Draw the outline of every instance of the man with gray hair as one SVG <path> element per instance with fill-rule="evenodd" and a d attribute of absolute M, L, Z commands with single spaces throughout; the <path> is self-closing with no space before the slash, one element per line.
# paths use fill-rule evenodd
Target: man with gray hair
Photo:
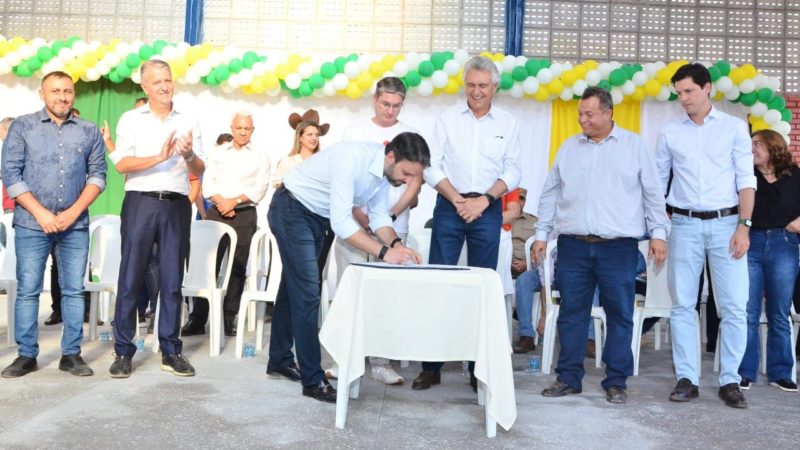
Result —
<path fill-rule="evenodd" d="M 502 217 L 502 202 L 498 201 L 505 192 L 516 188 L 520 180 L 519 157 L 519 126 L 515 117 L 491 103 L 499 82 L 499 73 L 494 61 L 478 56 L 469 60 L 464 67 L 466 102 L 452 106 L 443 112 L 436 124 L 431 154 L 431 167 L 425 170 L 425 181 L 438 192 L 433 218 L 432 236 L 429 263 L 456 265 L 466 239 L 469 266 L 496 269 L 498 258 Z M 421 390 L 440 383 L 441 362 L 422 362 L 423 371 L 413 382 L 412 389 Z M 477 393 L 477 379 L 471 375 L 470 384 Z M 470 363 L 471 374 L 474 364 Z"/>
<path fill-rule="evenodd" d="M 224 331 L 226 336 L 235 336 L 237 331 L 235 318 L 238 313 L 241 295 L 243 291 L 251 241 L 257 229 L 257 214 L 256 207 L 265 195 L 269 179 L 270 169 L 270 159 L 265 151 L 254 146 L 251 141 L 254 128 L 252 114 L 246 111 L 235 112 L 230 128 L 234 140 L 216 148 L 209 156 L 203 183 L 203 196 L 209 199 L 213 206 L 207 212 L 207 219 L 227 224 L 236 231 L 237 239 L 228 286 L 223 305 Z M 208 299 L 196 298 L 194 304 L 194 308 L 187 323 L 182 329 L 182 336 L 203 334 L 209 311 Z M 224 250 L 230 244 L 227 237 L 221 242 L 217 257 L 217 270 L 219 270 Z"/>
<path fill-rule="evenodd" d="M 188 255 L 191 218 L 191 204 L 187 196 L 189 192 L 189 174 L 200 177 L 206 168 L 201 157 L 202 148 L 198 121 L 191 113 L 174 105 L 172 72 L 168 64 L 159 60 L 147 60 L 141 66 L 141 86 L 149 100 L 147 105 L 124 113 L 117 126 L 116 150 L 109 155 L 118 172 L 126 175 L 124 200 L 121 213 L 121 260 L 114 322 L 115 358 L 109 371 L 112 378 L 128 378 L 132 370 L 132 358 L 137 349 L 132 342 L 137 325 L 137 303 L 144 285 L 144 275 L 155 241 L 159 249 L 160 279 L 160 305 L 158 330 L 162 361 L 161 368 L 178 376 L 194 376 L 195 370 L 182 353 L 182 343 L 179 338 L 182 300 L 181 289 L 185 264 Z"/>
<path fill-rule="evenodd" d="M 609 403 L 626 403 L 626 379 L 633 374 L 633 354 L 631 349 L 636 272 L 638 253 L 638 240 L 647 233 L 651 237 L 648 254 L 660 267 L 667 255 L 666 239 L 670 229 L 653 152 L 647 149 L 639 136 L 616 125 L 613 120 L 613 103 L 608 91 L 595 87 L 586 88 L 579 105 L 579 123 L 583 131 L 564 142 L 559 150 L 542 192 L 532 256 L 537 264 L 545 259 L 546 237 L 555 228 L 559 231 L 557 283 L 562 297 L 557 325 L 561 348 L 557 367 L 558 379 L 541 393 L 545 398 L 581 393 L 587 335 L 594 293 L 599 288 L 601 304 L 606 316 L 606 338 L 602 358 L 606 365 L 606 378 L 601 382 Z"/>

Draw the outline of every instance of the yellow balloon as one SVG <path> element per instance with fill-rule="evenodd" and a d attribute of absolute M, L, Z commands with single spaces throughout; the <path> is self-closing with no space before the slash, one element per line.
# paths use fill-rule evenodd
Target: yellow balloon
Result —
<path fill-rule="evenodd" d="M 596 60 L 588 60 L 583 62 L 583 66 L 585 66 L 588 72 L 589 69 L 590 70 L 596 69 L 599 65 Z"/>
<path fill-rule="evenodd" d="M 535 99 L 541 102 L 547 101 L 549 97 L 549 92 L 546 86 L 540 86 L 538 90 L 534 95 Z"/>
<path fill-rule="evenodd" d="M 714 97 L 713 96 L 713 100 L 717 100 L 717 101 L 721 100 L 725 98 L 724 93 L 717 91 Z"/>
<path fill-rule="evenodd" d="M 279 77 L 277 78 L 283 79 L 284 79 L 284 81 L 291 71 L 288 65 L 286 64 L 278 64 L 275 69 L 275 74 Z"/>
<path fill-rule="evenodd" d="M 662 85 L 668 85 L 672 76 L 675 73 L 667 68 L 663 68 L 658 71 L 656 75 L 656 80 Z"/>
<path fill-rule="evenodd" d="M 264 93 L 266 90 L 266 86 L 263 79 L 261 78 L 254 78 L 252 83 L 250 86 L 252 92 L 259 94 Z"/>
<path fill-rule="evenodd" d="M 96 64 L 99 59 L 97 53 L 90 51 L 80 57 L 86 67 L 92 67 Z"/>
<path fill-rule="evenodd" d="M 356 82 L 360 90 L 366 90 L 370 88 L 373 82 L 373 78 L 371 77 L 369 72 L 362 72 L 357 76 Z"/>
<path fill-rule="evenodd" d="M 660 92 L 661 88 L 661 83 L 654 79 L 650 79 L 645 83 L 644 87 L 644 91 L 648 96 L 655 97 Z"/>
<path fill-rule="evenodd" d="M 463 66 L 458 72 L 455 77 L 457 80 L 460 86 L 463 86 L 464 84 L 464 79 Z"/>
<path fill-rule="evenodd" d="M 184 58 L 178 58 L 171 61 L 170 64 L 173 74 L 175 78 L 179 78 L 185 74 L 188 70 L 188 64 Z"/>
<path fill-rule="evenodd" d="M 102 44 L 97 48 L 96 53 L 98 56 L 98 60 L 104 58 L 108 52 L 109 48 L 106 44 Z"/>
<path fill-rule="evenodd" d="M 506 56 L 501 53 L 497 53 L 492 56 L 492 60 L 496 62 L 502 62 L 504 59 L 505 57 Z"/>
<path fill-rule="evenodd" d="M 254 92 L 251 87 L 250 85 L 244 85 L 240 87 L 243 92 L 244 93 L 248 95 L 252 95 Z"/>
<path fill-rule="evenodd" d="M 185 56 L 186 60 L 189 64 L 194 64 L 201 59 L 202 55 L 202 51 L 199 47 L 195 46 L 187 49 Z"/>
<path fill-rule="evenodd" d="M 770 127 L 768 123 L 763 120 L 763 118 L 757 118 L 752 124 L 752 131 L 757 131 L 765 129 L 767 129 Z"/>
<path fill-rule="evenodd" d="M 377 79 L 377 78 L 381 77 L 386 70 L 382 62 L 380 62 L 376 61 L 376 62 L 371 63 L 369 67 L 369 73 L 372 77 Z"/>
<path fill-rule="evenodd" d="M 572 86 L 577 79 L 576 71 L 572 70 L 568 70 L 563 72 L 562 73 L 560 77 L 560 78 L 564 85 L 568 86 Z"/>
<path fill-rule="evenodd" d="M 667 65 L 667 69 L 673 74 L 681 67 L 684 65 L 688 64 L 688 60 L 679 60 L 671 62 Z"/>
<path fill-rule="evenodd" d="M 588 71 L 586 65 L 577 65 L 572 69 L 575 74 L 577 80 L 578 79 L 585 79 L 586 72 Z"/>
<path fill-rule="evenodd" d="M 76 59 L 67 64 L 67 71 L 74 76 L 72 78 L 78 78 L 85 73 L 86 69 L 86 65 L 80 60 Z"/>
<path fill-rule="evenodd" d="M 561 80 L 557 79 L 552 80 L 547 86 L 548 93 L 549 92 L 551 92 L 557 95 L 564 89 L 564 84 Z"/>
<path fill-rule="evenodd" d="M 755 67 L 751 64 L 748 63 L 741 66 L 740 68 L 743 72 L 745 76 L 745 78 L 752 78 L 756 76 L 758 72 Z"/>
<path fill-rule="evenodd" d="M 114 48 L 115 50 L 116 46 L 122 41 L 118 38 L 113 38 L 108 44 L 109 48 L 113 50 Z"/>
<path fill-rule="evenodd" d="M 641 87 L 637 87 L 633 94 L 631 96 L 634 100 L 641 101 L 645 99 L 646 94 L 644 88 Z"/>
<path fill-rule="evenodd" d="M 362 91 L 357 83 L 358 82 L 350 81 L 346 89 L 346 95 L 350 98 L 355 100 L 362 96 Z"/>
<path fill-rule="evenodd" d="M 298 66 L 302 63 L 303 60 L 301 56 L 296 54 L 292 54 L 288 56 L 287 63 L 291 73 L 296 71 Z"/>
<path fill-rule="evenodd" d="M 270 90 L 274 89 L 280 85 L 278 76 L 272 72 L 268 72 L 263 75 L 263 80 L 266 90 Z"/>
<path fill-rule="evenodd" d="M 1 57 L 8 53 L 11 49 L 9 44 L 5 41 L 1 41 L 0 44 L 0 57 Z"/>
<path fill-rule="evenodd" d="M 448 81 L 447 85 L 445 86 L 444 90 L 447 94 L 452 95 L 457 93 L 460 87 L 460 85 L 458 81 L 458 79 L 454 79 L 454 77 L 451 77 Z"/>
<path fill-rule="evenodd" d="M 25 43 L 25 40 L 21 37 L 18 36 L 13 38 L 8 42 L 13 50 L 15 50 Z"/>
<path fill-rule="evenodd" d="M 493 59 L 493 57 L 494 57 L 492 53 L 487 51 L 484 51 L 480 53 L 480 56 L 485 57 L 489 59 Z"/>
<path fill-rule="evenodd" d="M 397 56 L 393 55 L 387 55 L 383 57 L 381 61 L 384 67 L 392 68 L 397 61 L 398 61 Z"/>
<path fill-rule="evenodd" d="M 735 68 L 730 71 L 728 76 L 734 84 L 734 85 L 738 85 L 739 84 L 746 78 L 745 71 L 741 68 Z"/>
<path fill-rule="evenodd" d="M 748 121 L 751 125 L 752 124 L 759 118 L 752 114 L 748 114 Z"/>
<path fill-rule="evenodd" d="M 205 43 L 200 46 L 200 47 L 202 58 L 206 58 L 214 49 L 214 47 L 209 43 Z"/>

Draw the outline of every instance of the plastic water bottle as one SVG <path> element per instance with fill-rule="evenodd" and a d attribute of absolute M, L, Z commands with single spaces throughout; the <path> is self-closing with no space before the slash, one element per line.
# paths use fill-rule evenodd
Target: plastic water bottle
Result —
<path fill-rule="evenodd" d="M 100 331 L 98 335 L 100 341 L 106 342 L 111 341 L 111 333 L 108 331 Z"/>
<path fill-rule="evenodd" d="M 143 351 L 145 347 L 144 344 L 144 339 L 141 337 L 138 337 L 134 338 L 134 343 L 137 349 L 137 351 Z"/>
<path fill-rule="evenodd" d="M 243 353 L 245 358 L 254 358 L 255 354 L 255 347 L 253 343 L 246 343 L 244 349 L 244 353 Z"/>
<path fill-rule="evenodd" d="M 531 373 L 537 373 L 541 371 L 541 359 L 539 356 L 533 355 L 529 360 L 529 365 L 526 371 L 526 372 Z"/>

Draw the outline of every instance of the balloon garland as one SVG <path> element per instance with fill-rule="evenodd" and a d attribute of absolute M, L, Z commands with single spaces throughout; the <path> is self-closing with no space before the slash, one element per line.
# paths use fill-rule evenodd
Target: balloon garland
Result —
<path fill-rule="evenodd" d="M 71 75 L 74 81 L 96 81 L 103 76 L 116 84 L 128 78 L 140 84 L 139 67 L 143 61 L 156 57 L 168 62 L 178 83 L 214 86 L 229 94 L 238 89 L 247 94 L 288 95 L 293 98 L 339 96 L 355 99 L 370 95 L 376 81 L 386 75 L 401 77 L 412 94 L 424 96 L 457 94 L 463 86 L 463 65 L 471 56 L 464 50 L 378 56 L 353 54 L 325 60 L 292 54 L 282 61 L 233 47 L 215 47 L 208 43 L 192 46 L 187 43 L 169 43 L 163 40 L 146 43 L 135 41 L 130 43 L 115 39 L 107 43 L 95 41 L 87 42 L 76 36 L 50 42 L 38 38 L 28 41 L 20 37 L 10 39 L 0 36 L 0 77 L 9 73 L 25 78 L 60 70 Z M 516 98 L 531 98 L 539 101 L 570 100 L 579 97 L 588 86 L 599 86 L 610 91 L 615 104 L 626 100 L 643 101 L 649 99 L 672 102 L 676 97 L 669 79 L 686 60 L 635 64 L 587 60 L 579 64 L 552 62 L 548 60 L 482 52 L 496 63 L 501 74 L 499 91 Z M 706 63 L 712 78 L 712 99 L 725 99 L 749 107 L 752 130 L 773 129 L 788 139 L 792 114 L 783 97 L 775 93 L 780 87 L 780 79 L 762 74 L 751 63 L 737 66 L 726 61 Z"/>

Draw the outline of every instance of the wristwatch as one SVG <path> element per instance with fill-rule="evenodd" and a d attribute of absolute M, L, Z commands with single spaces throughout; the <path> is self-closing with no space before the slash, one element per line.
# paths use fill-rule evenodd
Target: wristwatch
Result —
<path fill-rule="evenodd" d="M 243 202 L 242 201 L 240 197 L 237 197 L 236 200 L 236 204 L 239 205 Z"/>
<path fill-rule="evenodd" d="M 749 219 L 740 219 L 737 224 L 741 224 L 747 227 L 747 228 L 751 228 L 752 226 L 752 221 Z"/>
<path fill-rule="evenodd" d="M 495 197 L 488 193 L 483 194 L 483 196 L 487 198 L 489 203 L 489 205 L 491 205 L 497 200 Z"/>
<path fill-rule="evenodd" d="M 187 162 L 192 162 L 195 158 L 195 153 L 193 152 L 188 156 L 184 157 L 184 160 Z"/>

